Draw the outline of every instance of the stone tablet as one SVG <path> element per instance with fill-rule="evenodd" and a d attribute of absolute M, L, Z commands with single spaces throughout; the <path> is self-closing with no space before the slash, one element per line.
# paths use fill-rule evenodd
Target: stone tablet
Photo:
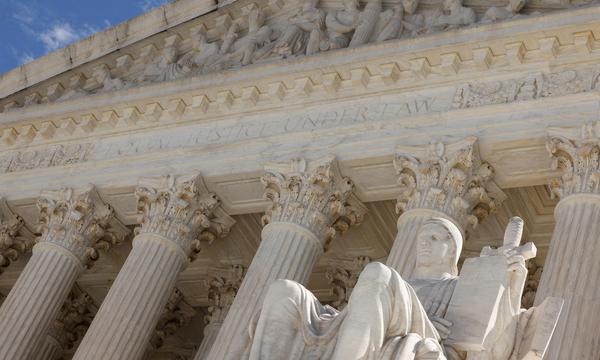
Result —
<path fill-rule="evenodd" d="M 507 262 L 505 256 L 490 256 L 469 259 L 465 260 L 461 273 L 447 311 L 445 318 L 453 323 L 452 330 L 447 341 L 457 349 L 464 351 L 480 351 L 485 350 L 483 346 L 486 338 L 493 328 L 495 323 L 500 301 L 507 286 L 506 281 Z"/>
<path fill-rule="evenodd" d="M 559 318 L 564 301 L 561 299 L 553 297 L 548 297 L 540 305 L 535 308 L 527 324 L 521 345 L 518 352 L 517 360 L 542 360 L 549 344 L 556 325 Z"/>

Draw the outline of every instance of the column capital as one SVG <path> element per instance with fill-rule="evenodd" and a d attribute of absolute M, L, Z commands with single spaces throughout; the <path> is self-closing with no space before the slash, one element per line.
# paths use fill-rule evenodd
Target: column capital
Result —
<path fill-rule="evenodd" d="M 102 200 L 95 187 L 91 186 L 81 192 L 70 188 L 50 191 L 43 191 L 37 205 L 40 212 L 40 226 L 43 233 L 39 243 L 50 243 L 65 248 L 80 260 L 83 265 L 90 266 L 99 256 L 98 250 L 108 250 L 110 246 L 120 243 L 130 231 L 116 218 L 113 208 Z"/>
<path fill-rule="evenodd" d="M 326 271 L 325 275 L 328 282 L 332 287 L 333 292 L 336 298 L 331 304 L 334 307 L 339 310 L 343 309 L 348 303 L 351 293 L 357 282 L 359 276 L 365 266 L 371 262 L 371 258 L 367 256 L 358 256 L 352 259 L 332 259 Z"/>
<path fill-rule="evenodd" d="M 5 199 L 0 198 L 0 275 L 4 268 L 8 267 L 12 262 L 17 260 L 20 255 L 30 250 L 34 243 L 34 235 L 30 232 L 22 218 L 11 210 Z"/>
<path fill-rule="evenodd" d="M 577 194 L 600 194 L 600 122 L 592 122 L 579 127 L 548 128 L 546 146 L 552 158 L 552 168 L 562 170 L 562 176 L 550 182 L 550 188 L 552 196 L 557 196 L 561 199 Z"/>
<path fill-rule="evenodd" d="M 210 277 L 206 282 L 208 289 L 208 295 L 209 305 L 207 314 L 204 319 L 207 325 L 214 324 L 218 324 L 223 322 L 232 304 L 244 277 L 246 269 L 241 265 L 232 265 L 226 269 L 219 269 L 213 272 Z"/>
<path fill-rule="evenodd" d="M 220 208 L 220 202 L 217 195 L 208 191 L 199 173 L 183 176 L 168 175 L 159 177 L 140 179 L 136 192 L 138 200 L 138 210 L 141 214 L 141 224 L 136 230 L 137 234 L 149 233 L 156 234 L 174 242 L 189 256 L 193 258 L 200 250 L 201 242 L 211 242 L 220 237 L 226 237 L 235 221 Z"/>
<path fill-rule="evenodd" d="M 165 339 L 171 336 L 181 328 L 189 324 L 193 317 L 195 317 L 197 313 L 192 306 L 187 303 L 182 292 L 176 288 L 171 294 L 158 322 L 153 335 L 150 341 L 151 347 L 155 350 L 161 348 L 164 344 Z"/>
<path fill-rule="evenodd" d="M 361 222 L 367 209 L 353 194 L 354 184 L 349 178 L 341 175 L 335 157 L 330 156 L 319 159 L 309 160 L 299 158 L 283 164 L 269 164 L 265 166 L 266 173 L 260 178 L 265 188 L 264 197 L 272 202 L 271 206 L 263 217 L 263 225 L 273 222 L 285 222 L 294 223 L 308 229 L 324 242 L 325 247 L 335 235 L 345 232 L 348 228 Z"/>
<path fill-rule="evenodd" d="M 399 176 L 398 182 L 401 187 L 401 193 L 397 200 L 397 211 L 401 213 L 414 209 L 430 209 L 442 212 L 456 221 L 466 230 L 468 225 L 474 227 L 499 205 L 506 197 L 493 181 L 494 171 L 490 164 L 481 160 L 476 137 L 469 137 L 457 142 L 451 143 L 433 142 L 424 146 L 397 146 L 394 165 Z"/>

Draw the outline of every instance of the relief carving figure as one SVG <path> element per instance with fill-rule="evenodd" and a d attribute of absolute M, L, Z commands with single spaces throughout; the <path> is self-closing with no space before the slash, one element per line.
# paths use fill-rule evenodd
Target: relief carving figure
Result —
<path fill-rule="evenodd" d="M 304 54 L 309 55 L 314 54 L 320 51 L 325 40 L 325 12 L 317 7 L 319 0 L 303 0 L 302 6 L 295 15 L 288 19 L 288 25 L 274 44 L 273 50 L 277 55 L 286 56 Z"/>
<path fill-rule="evenodd" d="M 358 23 L 355 30 L 349 45 L 349 47 L 355 47 L 363 45 L 369 42 L 371 38 L 375 33 L 382 11 L 382 0 L 369 0 L 360 14 L 358 18 Z"/>
<path fill-rule="evenodd" d="M 380 17 L 375 31 L 372 37 L 372 41 L 379 42 L 397 38 L 402 34 L 404 27 L 403 21 L 404 13 L 404 6 L 400 3 L 383 12 Z"/>
<path fill-rule="evenodd" d="M 175 46 L 166 46 L 157 60 L 147 65 L 140 80 L 143 83 L 169 81 L 177 79 L 187 75 L 186 68 L 177 62 L 178 58 L 178 51 Z"/>
<path fill-rule="evenodd" d="M 343 10 L 333 10 L 329 12 L 326 17 L 326 24 L 329 36 L 329 49 L 336 49 L 348 47 L 350 43 L 349 35 L 359 26 L 361 15 L 358 0 L 343 0 Z"/>
<path fill-rule="evenodd" d="M 519 308 L 527 273 L 524 260 L 535 255 L 535 246 L 531 243 L 519 247 L 522 230 L 522 220 L 514 217 L 506 230 L 505 245 L 498 249 L 485 248 L 479 258 L 468 259 L 459 278 L 457 265 L 462 247 L 463 237 L 457 226 L 447 219 L 433 218 L 422 226 L 418 234 L 415 277 L 405 281 L 395 270 L 377 262 L 367 265 L 360 275 L 350 297 L 347 307 L 340 311 L 319 302 L 312 293 L 299 284 L 288 280 L 278 280 L 271 285 L 252 334 L 253 341 L 246 354 L 250 360 L 299 359 L 325 359 L 342 360 L 363 359 L 394 360 L 435 359 L 439 360 L 478 359 L 504 360 L 541 359 L 548 343 L 562 303 L 560 299 L 550 298 L 551 306 L 541 305 L 526 311 Z M 493 304 L 487 304 L 488 299 L 494 300 Z"/>
<path fill-rule="evenodd" d="M 486 23 L 505 20 L 516 17 L 526 4 L 526 0 L 509 0 L 509 4 L 505 7 L 492 7 L 487 10 L 481 22 Z"/>
<path fill-rule="evenodd" d="M 255 59 L 255 54 L 257 50 L 270 43 L 272 31 L 269 25 L 265 25 L 265 14 L 260 8 L 256 7 L 250 12 L 248 19 L 249 23 L 248 34 L 234 43 L 233 46 L 234 51 L 229 57 L 229 62 L 233 61 L 237 64 L 246 65 L 253 63 Z"/>
<path fill-rule="evenodd" d="M 456 29 L 463 26 L 467 26 L 475 23 L 476 17 L 475 12 L 470 8 L 464 7 L 461 0 L 444 0 L 443 3 L 442 11 L 435 19 L 430 30 L 441 31 Z"/>
<path fill-rule="evenodd" d="M 415 14 L 419 4 L 419 0 L 402 0 L 401 3 L 404 10 L 403 21 L 403 25 L 406 30 L 413 36 L 415 36 L 426 32 L 425 20 L 425 16 L 422 14 Z"/>
<path fill-rule="evenodd" d="M 197 30 L 192 32 L 190 39 L 191 39 L 192 49 L 177 61 L 183 72 L 192 73 L 203 73 L 211 67 L 209 66 L 221 58 L 219 53 L 220 49 L 219 45 L 215 42 L 208 43 L 205 32 L 201 30 Z"/>
<path fill-rule="evenodd" d="M 105 64 L 94 69 L 93 76 L 95 80 L 100 87 L 96 92 L 105 92 L 122 89 L 126 87 L 126 85 L 124 81 L 118 78 L 114 78 L 111 73 L 109 68 Z"/>

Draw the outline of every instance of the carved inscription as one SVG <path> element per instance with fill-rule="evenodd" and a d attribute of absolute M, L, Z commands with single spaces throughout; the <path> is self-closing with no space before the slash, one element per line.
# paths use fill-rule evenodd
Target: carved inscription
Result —
<path fill-rule="evenodd" d="M 82 144 L 54 145 L 46 148 L 29 150 L 17 151 L 10 152 L 5 155 L 0 155 L 0 173 L 8 173 L 59 166 L 81 163 L 87 161 L 89 156 L 93 149 L 93 144 L 89 143 Z"/>

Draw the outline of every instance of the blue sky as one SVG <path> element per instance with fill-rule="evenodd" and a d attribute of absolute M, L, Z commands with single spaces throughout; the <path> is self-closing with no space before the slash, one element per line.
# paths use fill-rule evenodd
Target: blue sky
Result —
<path fill-rule="evenodd" d="M 136 16 L 170 1 L 171 0 L 0 0 L 0 74 L 10 70 L 54 50 L 61 48 L 71 43 Z"/>

